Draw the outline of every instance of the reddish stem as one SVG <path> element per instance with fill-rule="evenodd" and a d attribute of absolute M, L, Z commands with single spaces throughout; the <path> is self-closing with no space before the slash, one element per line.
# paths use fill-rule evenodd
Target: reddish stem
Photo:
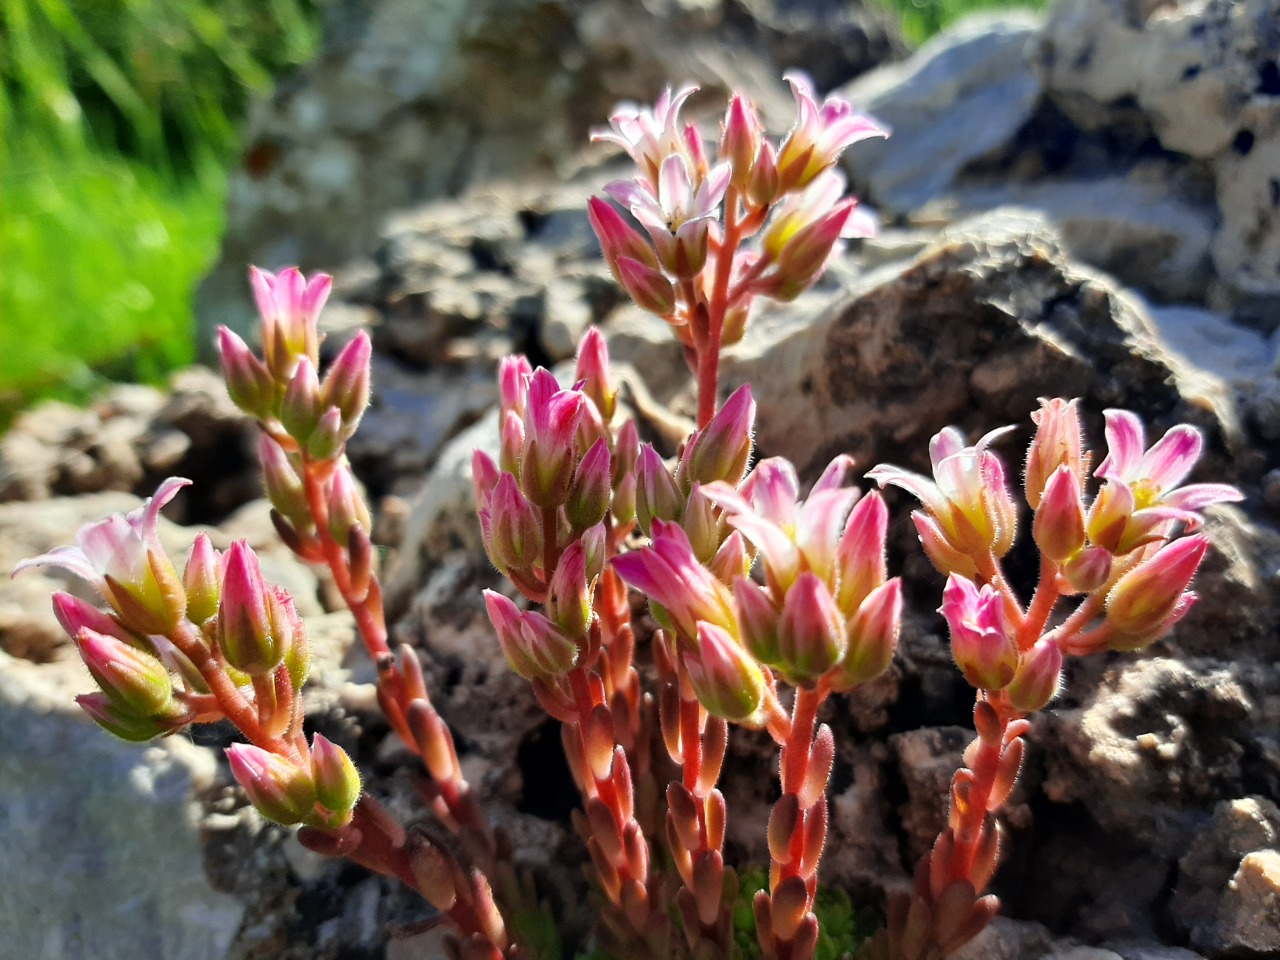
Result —
<path fill-rule="evenodd" d="M 742 238 L 737 187 L 728 187 L 724 201 L 725 220 L 723 238 L 716 256 L 716 271 L 710 300 L 708 304 L 709 326 L 708 337 L 704 347 L 698 348 L 698 383 L 699 389 L 698 412 L 698 427 L 705 428 L 715 414 L 718 401 L 718 373 L 724 323 L 729 303 L 729 288 L 734 260 Z"/>

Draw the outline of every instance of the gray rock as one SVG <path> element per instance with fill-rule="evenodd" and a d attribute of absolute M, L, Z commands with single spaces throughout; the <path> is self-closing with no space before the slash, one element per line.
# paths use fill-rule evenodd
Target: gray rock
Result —
<path fill-rule="evenodd" d="M 0 919 L 5 955 L 24 960 L 223 960 L 241 921 L 242 904 L 211 887 L 204 873 L 198 795 L 213 784 L 216 768 L 213 752 L 176 737 L 145 747 L 116 740 L 95 727 L 71 700 L 92 684 L 82 666 L 69 662 L 39 667 L 0 653 L 0 724 L 6 732 L 0 744 L 0 870 L 9 880 L 0 886 Z"/>
<path fill-rule="evenodd" d="M 1268 849 L 1247 854 L 1242 860 L 1224 895 L 1219 912 L 1219 948 L 1223 951 L 1249 951 L 1259 954 L 1274 954 L 1280 951 L 1280 850 Z"/>
<path fill-rule="evenodd" d="M 906 214 L 950 190 L 967 165 L 1005 149 L 1035 109 L 1041 93 L 1040 81 L 1024 62 L 1023 50 L 1035 35 L 1039 22 L 1032 14 L 1006 14 L 996 18 L 984 14 L 967 18 L 925 44 L 905 63 L 880 67 L 836 92 L 892 128 L 889 140 L 862 142 L 845 153 L 844 162 L 855 187 L 870 202 L 894 214 Z"/>

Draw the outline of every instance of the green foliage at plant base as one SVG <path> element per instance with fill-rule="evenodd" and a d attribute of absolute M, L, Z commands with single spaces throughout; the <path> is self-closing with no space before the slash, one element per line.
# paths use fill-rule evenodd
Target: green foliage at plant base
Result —
<path fill-rule="evenodd" d="M 850 954 L 881 925 L 874 912 L 863 908 L 855 908 L 847 892 L 842 889 L 819 885 L 814 911 L 820 922 L 819 940 L 815 956 L 817 960 L 838 960 Z M 733 908 L 734 939 L 742 960 L 758 960 L 761 955 L 756 936 L 756 925 L 752 903 L 757 891 L 768 889 L 768 869 L 764 867 L 749 867 L 739 872 L 740 890 Z"/>

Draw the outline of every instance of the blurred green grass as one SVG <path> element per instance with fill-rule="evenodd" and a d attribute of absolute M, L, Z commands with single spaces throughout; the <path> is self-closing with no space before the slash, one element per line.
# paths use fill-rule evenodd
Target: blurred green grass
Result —
<path fill-rule="evenodd" d="M 966 14 L 984 10 L 995 10 L 1015 8 L 1042 9 L 1049 5 L 1050 0 L 870 0 L 875 4 L 893 11 L 900 17 L 904 38 L 915 47 Z"/>
<path fill-rule="evenodd" d="M 32 400 L 46 396 L 83 401 L 108 380 L 156 382 L 194 357 L 192 292 L 218 250 L 227 180 L 250 97 L 269 88 L 275 75 L 307 61 L 317 47 L 320 23 L 315 0 L 4 0 L 0 5 L 0 266 L 0 426 Z"/>

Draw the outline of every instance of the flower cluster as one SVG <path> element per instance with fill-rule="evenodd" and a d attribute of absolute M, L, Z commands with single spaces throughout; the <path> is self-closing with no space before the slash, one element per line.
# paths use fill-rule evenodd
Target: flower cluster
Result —
<path fill-rule="evenodd" d="M 585 841 L 602 907 L 598 944 L 623 956 L 725 960 L 737 955 L 731 913 L 738 879 L 724 852 L 728 807 L 718 785 L 733 725 L 765 730 L 778 746 L 779 797 L 768 818 L 769 884 L 751 904 L 763 956 L 809 960 L 818 948 L 817 877 L 829 825 L 827 786 L 838 747 L 819 713 L 830 696 L 856 692 L 889 672 L 901 629 L 904 590 L 885 560 L 889 512 L 881 493 L 852 487 L 853 460 L 838 455 L 803 496 L 797 469 L 779 457 L 752 462 L 756 405 L 749 385 L 718 401 L 719 352 L 741 336 L 755 297 L 789 300 L 813 282 L 844 239 L 870 229 L 834 167 L 845 147 L 885 131 L 836 97 L 820 103 L 804 79 L 791 75 L 797 119 L 781 142 L 770 141 L 745 97 L 731 98 L 712 163 L 700 132 L 678 118 L 692 87 L 664 94 L 652 108 L 620 107 L 599 139 L 619 144 L 636 161 L 637 175 L 606 190 L 633 218 L 598 197 L 588 210 L 610 268 L 638 304 L 670 322 L 698 381 L 698 426 L 666 460 L 625 414 L 602 334 L 583 337 L 571 386 L 519 356 L 501 362 L 499 455 L 473 454 L 472 478 L 484 549 L 512 589 L 484 591 L 486 610 L 506 659 L 560 726 L 568 767 L 584 801 L 573 822 Z M 301 827 L 304 844 L 399 879 L 431 902 L 457 934 L 446 945 L 451 959 L 515 960 L 530 955 L 521 935 L 533 895 L 515 874 L 509 841 L 488 822 L 463 774 L 452 732 L 432 704 L 422 666 L 412 648 L 390 649 L 368 506 L 344 453 L 370 399 L 370 340 L 358 333 L 320 377 L 318 317 L 331 281 L 292 270 L 250 273 L 262 321 L 262 357 L 225 328 L 218 335 L 229 395 L 260 424 L 264 480 L 278 534 L 300 558 L 328 569 L 377 668 L 377 700 L 391 727 L 421 762 L 420 793 L 450 840 L 402 827 L 362 787 L 350 757 L 321 735 L 304 736 L 301 690 L 311 664 L 305 629 L 287 593 L 265 583 L 257 558 L 243 541 L 221 553 L 198 535 L 180 574 L 159 540 L 158 512 L 188 481 L 170 478 L 139 510 L 86 525 L 70 545 L 18 565 L 60 565 L 95 585 L 107 610 L 59 592 L 53 606 L 99 689 L 76 699 L 98 725 L 138 742 L 198 723 L 229 720 L 247 740 L 226 750 L 230 771 L 265 818 Z M 949 426 L 930 442 L 931 477 L 883 464 L 866 475 L 921 501 L 912 518 L 927 557 L 946 578 L 941 606 L 955 663 L 974 691 L 974 736 L 950 785 L 948 823 L 915 871 L 912 889 L 890 898 L 886 928 L 864 948 L 866 959 L 943 958 L 979 933 L 999 907 L 984 891 L 999 864 L 998 813 L 1022 769 L 1028 718 L 1057 695 L 1065 657 L 1144 647 L 1169 632 L 1196 600 L 1189 587 L 1207 549 L 1200 510 L 1241 496 L 1232 486 L 1184 483 L 1204 447 L 1194 427 L 1177 425 L 1150 449 L 1134 413 L 1106 410 L 1107 454 L 1093 473 L 1099 489 L 1091 499 L 1077 400 L 1042 400 L 1022 485 L 1041 571 L 1034 595 L 1024 604 L 1005 572 L 1023 512 L 996 447 L 1009 426 L 969 443 Z M 656 629 L 637 632 L 628 587 L 643 594 Z"/>
<path fill-rule="evenodd" d="M 769 140 L 754 106 L 742 94 L 732 96 L 723 121 L 714 165 L 698 126 L 680 121 L 680 108 L 696 88 L 666 91 L 651 109 L 624 104 L 613 113 L 608 130 L 596 131 L 595 139 L 622 146 L 637 164 L 636 177 L 607 184 L 605 192 L 634 218 L 637 230 L 610 201 L 595 197 L 589 203 L 589 216 L 611 271 L 640 307 L 665 319 L 688 350 L 704 391 L 698 421 L 704 425 L 714 411 L 714 388 L 719 351 L 742 337 L 755 297 L 792 300 L 818 278 L 844 238 L 870 236 L 875 224 L 845 192 L 845 180 L 834 168 L 844 149 L 866 138 L 887 135 L 884 129 L 837 97 L 819 103 L 807 79 L 799 73 L 787 74 L 795 98 L 797 119 L 780 143 Z"/>

